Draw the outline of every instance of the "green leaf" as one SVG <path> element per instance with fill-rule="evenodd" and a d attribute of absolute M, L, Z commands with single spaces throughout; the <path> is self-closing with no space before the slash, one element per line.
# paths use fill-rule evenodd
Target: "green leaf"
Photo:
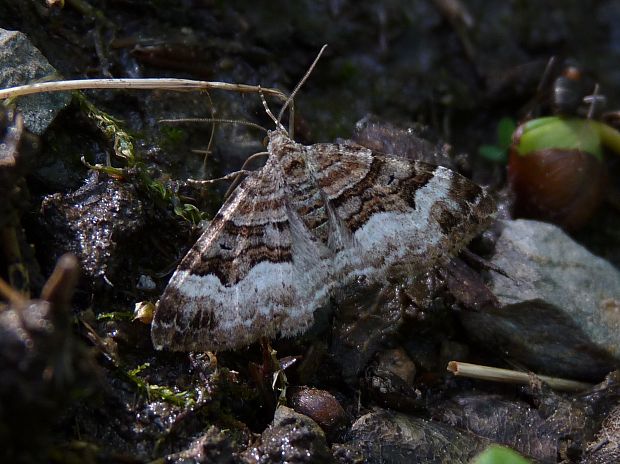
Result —
<path fill-rule="evenodd" d="M 100 321 L 108 320 L 119 321 L 129 321 L 133 319 L 133 313 L 129 311 L 115 311 L 111 312 L 101 313 L 97 315 L 97 320 Z"/>
<path fill-rule="evenodd" d="M 490 161 L 501 163 L 506 162 L 507 158 L 507 153 L 506 149 L 493 145 L 481 145 L 478 150 L 479 155 L 485 158 Z"/>
<path fill-rule="evenodd" d="M 174 206 L 174 213 L 183 218 L 192 224 L 196 225 L 202 220 L 206 218 L 206 214 L 201 212 L 195 205 L 185 203 Z"/>
<path fill-rule="evenodd" d="M 129 376 L 131 378 L 137 382 L 137 376 L 143 371 L 149 367 L 150 367 L 150 363 L 147 362 L 140 365 L 135 368 L 128 371 L 127 373 Z"/>
<path fill-rule="evenodd" d="M 171 199 L 171 193 L 161 182 L 155 181 L 150 181 L 150 179 L 147 179 L 147 184 L 148 188 L 152 190 L 155 194 L 163 200 L 168 201 Z"/>
<path fill-rule="evenodd" d="M 489 446 L 472 461 L 472 464 L 528 464 L 531 462 L 524 458 L 517 452 L 509 448 L 494 444 Z"/>
<path fill-rule="evenodd" d="M 516 128 L 516 122 L 511 118 L 507 117 L 503 117 L 499 122 L 497 128 L 497 136 L 498 146 L 506 150 L 509 148 L 512 143 L 512 136 Z"/>
<path fill-rule="evenodd" d="M 121 371 L 126 377 L 126 379 L 130 381 L 151 400 L 162 400 L 174 405 L 187 408 L 196 404 L 197 400 L 196 393 L 189 391 L 177 391 L 170 387 L 150 384 L 139 375 L 146 369 L 150 367 L 150 363 L 146 362 L 133 369 L 125 371 Z"/>

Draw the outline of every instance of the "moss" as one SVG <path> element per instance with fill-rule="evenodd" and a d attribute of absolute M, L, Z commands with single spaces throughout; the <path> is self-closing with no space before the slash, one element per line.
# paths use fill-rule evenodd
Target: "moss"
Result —
<path fill-rule="evenodd" d="M 197 400 L 197 396 L 195 392 L 184 390 L 179 390 L 166 386 L 151 384 L 139 375 L 151 366 L 148 362 L 140 365 L 133 369 L 125 371 L 121 370 L 123 377 L 135 385 L 139 391 L 145 395 L 150 400 L 160 400 L 179 407 L 188 408 L 196 404 Z"/>

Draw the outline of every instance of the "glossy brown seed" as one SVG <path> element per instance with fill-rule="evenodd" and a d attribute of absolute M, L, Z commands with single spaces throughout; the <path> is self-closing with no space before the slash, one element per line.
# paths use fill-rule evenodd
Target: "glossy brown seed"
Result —
<path fill-rule="evenodd" d="M 601 203 L 606 178 L 604 164 L 590 154 L 579 150 L 561 149 L 545 149 L 530 153 L 526 156 L 518 155 L 513 147 L 510 156 L 508 170 L 509 181 L 515 196 L 514 216 L 532 218 L 555 223 L 568 230 L 574 230 L 584 225 L 592 216 Z"/>
<path fill-rule="evenodd" d="M 289 387 L 287 390 L 287 396 L 290 406 L 297 412 L 305 415 L 313 419 L 325 431 L 328 436 L 333 438 L 339 433 L 347 422 L 347 416 L 344 410 L 336 398 L 330 393 L 324 390 L 305 387 Z"/>

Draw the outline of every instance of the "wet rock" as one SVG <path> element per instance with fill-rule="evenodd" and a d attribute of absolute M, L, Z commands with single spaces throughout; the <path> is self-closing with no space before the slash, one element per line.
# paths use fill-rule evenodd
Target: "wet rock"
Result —
<path fill-rule="evenodd" d="M 245 451 L 244 457 L 247 462 L 264 464 L 285 462 L 306 463 L 319 463 L 332 462 L 333 459 L 327 445 L 324 433 L 317 423 L 308 417 L 281 405 L 275 413 L 272 425 L 262 433 L 260 446 Z"/>
<path fill-rule="evenodd" d="M 149 462 L 157 458 L 167 462 L 227 462 L 231 451 L 236 454 L 247 448 L 248 444 L 256 439 L 239 420 L 230 420 L 227 411 L 246 408 L 249 395 L 244 394 L 246 387 L 236 388 L 233 374 L 223 368 L 214 372 L 206 356 L 196 355 L 197 363 L 189 362 L 186 356 L 171 355 L 161 362 L 152 356 L 148 365 L 136 375 L 139 382 L 151 392 L 147 394 L 125 375 L 107 371 L 106 386 L 97 402 L 76 405 L 81 441 L 95 443 L 105 443 L 106 449 L 131 453 L 132 459 L 138 462 Z M 136 365 L 136 358 L 122 356 L 120 360 L 132 367 Z M 119 457 L 106 459 L 101 455 L 98 459 L 107 462 L 126 462 Z M 70 428 L 75 425 L 68 419 L 65 425 Z M 200 461 L 204 456 L 211 457 L 212 461 Z M 194 368 L 198 370 L 192 375 L 187 374 Z M 162 389 L 168 393 L 159 394 Z M 142 353 L 153 351 L 146 349 Z M 197 384 L 195 378 L 201 378 Z"/>
<path fill-rule="evenodd" d="M 346 413 L 338 401 L 332 394 L 327 391 L 315 388 L 301 387 L 289 387 L 287 390 L 287 398 L 292 408 L 297 412 L 305 415 L 309 417 L 319 424 L 330 440 L 337 438 L 344 429 L 348 421 Z"/>
<path fill-rule="evenodd" d="M 4 88 L 32 83 L 50 78 L 57 77 L 56 71 L 38 49 L 33 46 L 26 35 L 20 32 L 0 29 L 0 87 Z M 25 126 L 34 134 L 41 135 L 53 120 L 58 112 L 68 104 L 71 98 L 70 93 L 56 93 L 39 94 L 21 97 L 17 100 L 17 107 L 24 115 Z"/>
<path fill-rule="evenodd" d="M 332 445 L 332 452 L 335 459 L 337 463 L 342 464 L 363 464 L 366 462 L 364 454 L 357 446 L 350 444 L 346 444 L 336 443 Z"/>
<path fill-rule="evenodd" d="M 173 464 L 210 464 L 214 463 L 221 464 L 231 464 L 237 462 L 233 456 L 233 448 L 225 433 L 212 426 L 206 433 L 193 442 L 188 449 L 178 453 L 169 455 L 164 458 L 166 463 Z"/>
<path fill-rule="evenodd" d="M 361 450 L 364 455 L 366 463 L 436 463 L 448 462 L 453 463 L 468 463 L 475 455 L 483 450 L 491 442 L 487 440 L 465 432 L 461 432 L 444 424 L 399 413 L 390 412 L 386 410 L 377 409 L 357 419 L 351 428 L 346 445 Z"/>
<path fill-rule="evenodd" d="M 131 253 L 126 253 L 130 250 L 136 251 L 135 233 L 145 224 L 145 208 L 133 184 L 119 182 L 93 172 L 86 184 L 74 192 L 63 194 L 58 193 L 46 197 L 42 203 L 41 210 L 45 229 L 51 238 L 47 252 L 50 256 L 69 251 L 75 253 L 79 258 L 85 273 L 92 278 L 115 280 L 115 272 L 124 268 L 122 279 L 126 279 L 126 260 Z"/>
<path fill-rule="evenodd" d="M 587 447 L 581 461 L 582 464 L 604 464 L 614 462 L 620 462 L 620 404 L 618 404 L 610 413 L 603 422 L 600 430 L 595 438 Z"/>
<path fill-rule="evenodd" d="M 525 402 L 503 398 L 499 395 L 473 394 L 464 394 L 453 398 L 447 402 L 441 403 L 432 409 L 437 412 L 433 417 L 443 422 L 513 448 L 525 455 L 546 462 L 554 462 L 559 452 L 560 440 L 564 438 L 558 429 L 553 427 L 554 421 L 549 421 L 534 408 Z M 573 417 L 566 415 L 566 422 L 570 421 Z"/>
<path fill-rule="evenodd" d="M 574 463 L 579 458 L 587 442 L 591 440 L 601 421 L 617 403 L 620 393 L 618 372 L 613 372 L 602 382 L 583 394 L 570 396 L 556 393 L 544 384 L 536 380 L 532 381 L 527 392 L 529 397 L 516 399 L 512 395 L 469 393 L 459 393 L 450 398 L 431 405 L 430 411 L 433 418 L 447 424 L 515 449 L 524 455 L 541 462 L 555 462 L 559 459 Z"/>
<path fill-rule="evenodd" d="M 593 255 L 566 235 L 561 229 L 549 224 L 528 220 L 502 221 L 501 231 L 491 263 L 503 272 L 490 272 L 489 288 L 499 300 L 499 307 L 481 312 L 461 312 L 461 319 L 470 337 L 487 347 L 517 360 L 536 372 L 565 377 L 597 380 L 620 364 L 620 313 L 615 302 L 620 300 L 620 273 L 609 263 Z"/>
<path fill-rule="evenodd" d="M 367 393 L 373 400 L 384 406 L 401 411 L 412 411 L 421 408 L 421 392 L 414 388 L 414 380 L 416 372 L 415 364 L 409 357 L 404 349 L 396 348 L 379 352 L 373 361 L 365 371 L 364 386 Z"/>
<path fill-rule="evenodd" d="M 581 463 L 595 463 L 620 462 L 620 371 L 614 371 L 607 376 L 605 380 L 581 396 L 580 399 L 587 408 L 587 412 L 595 417 L 595 425 L 601 424 L 599 428 L 589 435 L 590 441 L 583 451 Z"/>
<path fill-rule="evenodd" d="M 377 363 L 381 368 L 383 370 L 399 378 L 407 385 L 413 385 L 416 373 L 416 368 L 414 363 L 408 356 L 405 350 L 401 348 L 397 348 L 380 352 L 377 357 Z"/>

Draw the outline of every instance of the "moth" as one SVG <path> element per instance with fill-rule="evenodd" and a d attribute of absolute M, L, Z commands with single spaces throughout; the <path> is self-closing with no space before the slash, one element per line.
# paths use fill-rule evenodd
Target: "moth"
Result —
<path fill-rule="evenodd" d="M 488 192 L 463 176 L 446 168 L 375 153 L 361 146 L 349 144 L 318 144 L 306 146 L 294 142 L 280 124 L 277 129 L 269 132 L 268 159 L 264 167 L 246 177 L 222 207 L 199 239 L 182 260 L 159 301 L 152 324 L 152 341 L 157 349 L 189 351 L 225 350 L 243 347 L 263 337 L 290 336 L 302 333 L 312 325 L 315 311 L 326 303 L 334 290 L 364 275 L 368 282 L 381 282 L 393 275 L 416 274 L 455 254 L 488 225 L 495 210 L 494 201 Z"/>

